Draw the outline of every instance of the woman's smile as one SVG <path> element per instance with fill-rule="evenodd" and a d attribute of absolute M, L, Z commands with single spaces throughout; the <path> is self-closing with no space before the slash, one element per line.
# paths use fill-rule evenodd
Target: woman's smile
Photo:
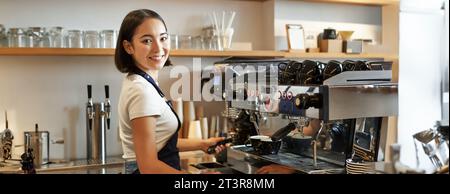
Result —
<path fill-rule="evenodd" d="M 164 54 L 160 54 L 156 55 L 152 55 L 147 58 L 150 60 L 158 63 L 161 62 L 162 58 L 163 60 L 165 56 Z"/>

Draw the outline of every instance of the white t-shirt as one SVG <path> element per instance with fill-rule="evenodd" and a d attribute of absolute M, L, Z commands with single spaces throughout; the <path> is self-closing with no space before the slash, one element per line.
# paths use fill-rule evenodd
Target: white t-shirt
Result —
<path fill-rule="evenodd" d="M 149 116 L 156 116 L 156 125 L 155 138 L 157 147 L 157 151 L 159 151 L 165 146 L 167 142 L 177 130 L 178 124 L 177 118 L 165 101 L 159 94 L 157 90 L 146 80 L 142 76 L 134 74 L 126 76 L 123 81 L 118 106 L 119 125 L 120 137 L 122 142 L 123 156 L 124 159 L 135 159 L 135 154 L 133 140 L 133 135 L 131 125 L 131 120 L 137 118 Z"/>

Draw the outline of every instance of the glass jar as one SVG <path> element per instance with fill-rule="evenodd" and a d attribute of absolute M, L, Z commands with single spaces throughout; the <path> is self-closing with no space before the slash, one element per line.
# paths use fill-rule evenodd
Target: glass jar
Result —
<path fill-rule="evenodd" d="M 170 41 L 171 49 L 175 50 L 179 49 L 179 45 L 178 36 L 174 34 L 171 34 L 170 37 Z"/>
<path fill-rule="evenodd" d="M 84 36 L 84 48 L 98 48 L 100 47 L 100 43 L 99 39 L 100 39 L 98 31 L 90 30 L 89 31 L 85 31 Z"/>
<path fill-rule="evenodd" d="M 1 24 L 0 25 L 0 48 L 3 47 L 8 47 L 8 41 L 6 33 L 6 31 L 5 27 Z"/>
<path fill-rule="evenodd" d="M 83 34 L 81 30 L 69 30 L 67 31 L 66 40 L 66 44 L 67 48 L 83 48 Z"/>
<path fill-rule="evenodd" d="M 49 29 L 49 35 L 50 43 L 50 47 L 57 48 L 63 48 L 65 47 L 63 35 L 63 27 L 56 26 Z"/>
<path fill-rule="evenodd" d="M 19 28 L 10 28 L 8 31 L 7 38 L 8 36 L 8 46 L 11 47 L 25 47 L 26 45 L 26 37 L 24 32 L 23 29 Z"/>
<path fill-rule="evenodd" d="M 209 50 L 216 50 L 217 39 L 216 41 L 215 38 L 217 35 L 214 26 L 209 26 L 202 29 L 202 34 L 204 45 L 204 49 Z"/>
<path fill-rule="evenodd" d="M 101 48 L 115 48 L 116 46 L 116 32 L 113 30 L 102 30 L 100 34 L 101 46 Z"/>
<path fill-rule="evenodd" d="M 201 36 L 197 36 L 195 37 L 194 37 L 192 41 L 193 47 L 193 49 L 200 50 L 204 50 L 205 48 L 204 42 L 204 38 Z"/>
<path fill-rule="evenodd" d="M 29 27 L 26 34 L 26 46 L 29 47 L 49 47 L 49 42 L 48 33 L 46 33 L 46 29 L 42 27 Z"/>
<path fill-rule="evenodd" d="M 179 38 L 179 48 L 182 49 L 192 49 L 192 37 L 189 35 L 181 35 L 177 38 Z"/>

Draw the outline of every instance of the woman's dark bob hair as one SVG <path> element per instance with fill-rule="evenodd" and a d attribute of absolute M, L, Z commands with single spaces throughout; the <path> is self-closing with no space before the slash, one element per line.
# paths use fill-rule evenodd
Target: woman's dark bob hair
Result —
<path fill-rule="evenodd" d="M 164 21 L 161 16 L 157 13 L 151 10 L 145 9 L 140 9 L 138 10 L 134 10 L 127 14 L 122 23 L 120 29 L 118 36 L 117 43 L 115 51 L 115 64 L 118 70 L 123 73 L 130 73 L 134 72 L 135 68 L 137 68 L 131 55 L 126 52 L 123 46 L 123 41 L 126 40 L 130 42 L 135 32 L 136 28 L 140 25 L 147 19 L 157 19 L 161 21 L 164 25 L 167 32 L 167 27 Z M 171 65 L 169 58 L 164 65 L 165 66 Z"/>

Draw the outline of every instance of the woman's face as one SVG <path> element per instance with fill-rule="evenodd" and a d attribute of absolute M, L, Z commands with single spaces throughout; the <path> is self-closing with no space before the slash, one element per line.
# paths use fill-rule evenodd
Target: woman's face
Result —
<path fill-rule="evenodd" d="M 133 58 L 136 64 L 140 68 L 145 71 L 154 70 L 160 70 L 164 65 L 168 58 L 169 53 L 170 49 L 170 41 L 166 29 L 164 25 L 159 19 L 150 18 L 145 20 L 142 24 L 137 27 L 131 41 L 131 45 L 124 44 L 126 50 Z"/>

